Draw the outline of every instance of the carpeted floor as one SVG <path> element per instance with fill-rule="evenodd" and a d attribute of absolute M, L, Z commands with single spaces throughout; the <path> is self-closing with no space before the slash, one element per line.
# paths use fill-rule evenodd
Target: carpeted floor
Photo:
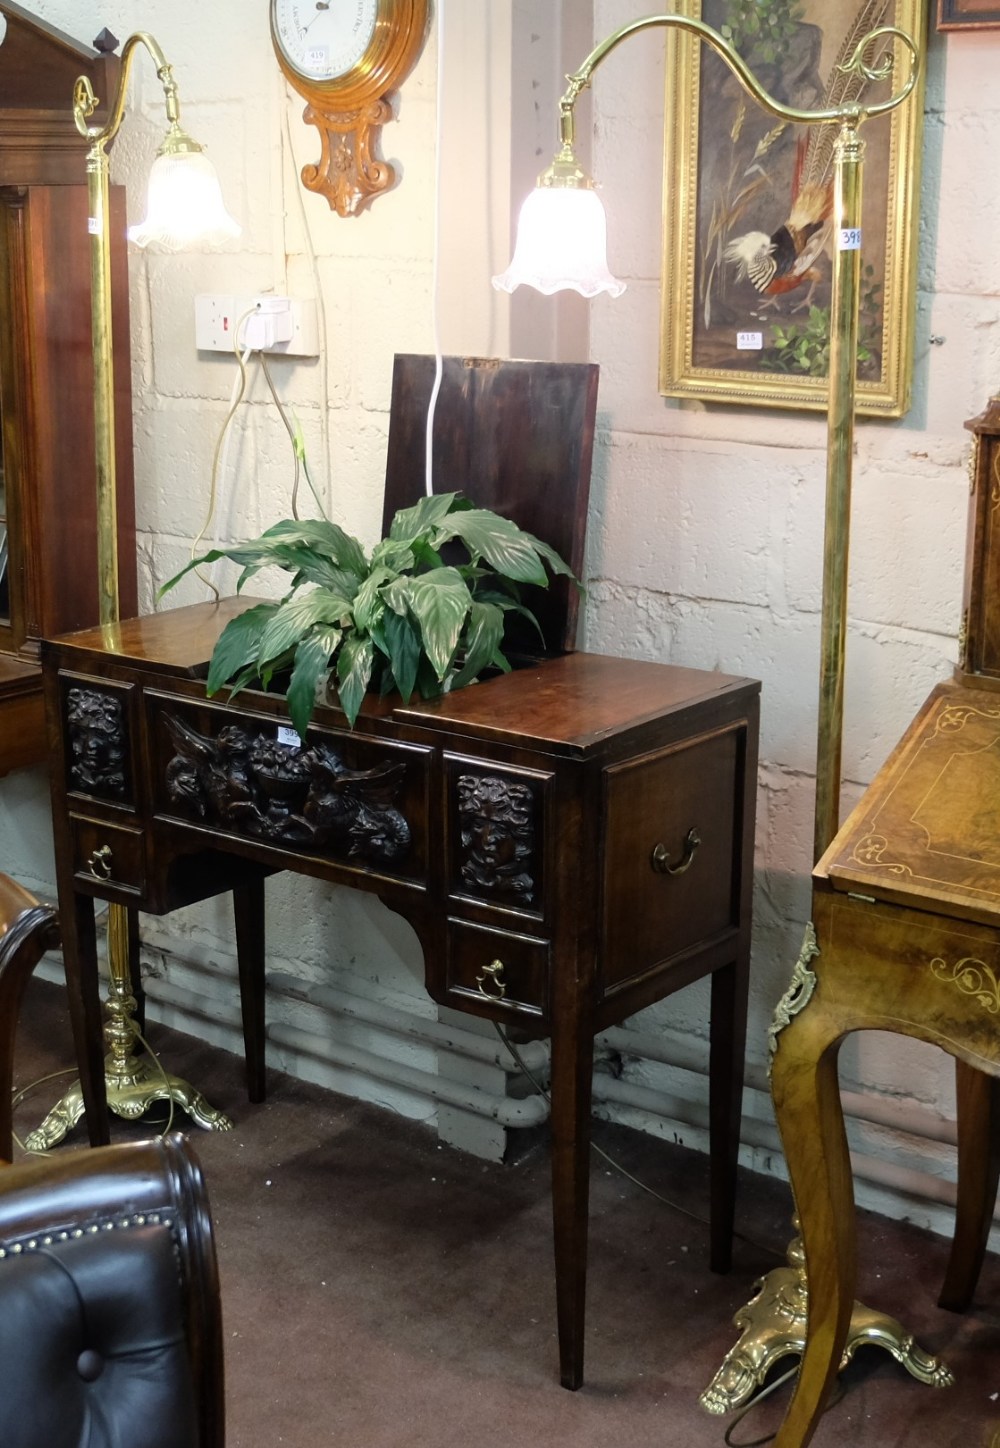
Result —
<path fill-rule="evenodd" d="M 170 1070 L 194 1083 L 237 1123 L 232 1133 L 194 1133 L 213 1201 L 224 1300 L 229 1448 L 609 1448 L 695 1448 L 721 1444 L 728 1421 L 704 1414 L 697 1397 L 735 1340 L 732 1317 L 788 1239 L 790 1206 L 786 1188 L 748 1173 L 743 1181 L 734 1271 L 722 1279 L 707 1272 L 706 1231 L 598 1162 L 593 1169 L 586 1384 L 573 1394 L 557 1382 L 547 1158 L 543 1145 L 515 1166 L 489 1165 L 441 1146 L 420 1126 L 272 1072 L 267 1105 L 246 1104 L 239 1060 L 187 1036 L 152 1027 L 153 1042 Z M 960 1318 L 935 1307 L 948 1243 L 920 1230 L 865 1213 L 861 1234 L 863 1300 L 900 1316 L 929 1351 L 941 1353 L 957 1375 L 957 1386 L 941 1392 L 913 1382 L 884 1352 L 865 1349 L 843 1376 L 844 1396 L 828 1412 L 813 1442 L 820 1448 L 989 1448 L 1000 1425 L 1000 1269 L 989 1258 L 974 1311 Z M 643 1180 L 697 1214 L 707 1202 L 705 1158 L 625 1130 L 596 1123 L 595 1138 Z M 31 985 L 18 1040 L 18 1082 L 27 1083 L 72 1061 L 62 990 L 37 981 Z M 786 1386 L 733 1429 L 734 1444 L 759 1441 L 776 1426 L 788 1397 Z M 61 1082 L 40 1086 L 16 1114 L 18 1131 L 30 1130 L 59 1095 Z M 115 1139 L 150 1130 L 114 1123 Z"/>

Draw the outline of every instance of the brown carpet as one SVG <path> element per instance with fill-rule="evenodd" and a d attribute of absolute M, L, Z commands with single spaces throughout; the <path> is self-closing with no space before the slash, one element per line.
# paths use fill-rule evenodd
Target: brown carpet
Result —
<path fill-rule="evenodd" d="M 153 1027 L 150 1034 L 168 1069 L 194 1083 L 237 1122 L 232 1133 L 193 1133 L 214 1203 L 223 1292 L 227 1357 L 228 1444 L 233 1448 L 470 1448 L 691 1448 L 722 1444 L 727 1421 L 706 1415 L 696 1400 L 733 1342 L 732 1313 L 750 1297 L 755 1279 L 776 1262 L 766 1244 L 783 1253 L 790 1231 L 788 1190 L 773 1181 L 746 1173 L 742 1182 L 735 1266 L 728 1278 L 709 1274 L 704 1227 L 660 1203 L 597 1160 L 593 1169 L 586 1384 L 573 1394 L 557 1382 L 547 1158 L 543 1143 L 514 1166 L 490 1165 L 443 1147 L 418 1125 L 272 1072 L 267 1105 L 246 1104 L 239 1060 L 187 1036 Z M 899 1315 L 929 1351 L 941 1353 L 957 1374 L 957 1387 L 942 1391 L 916 1384 L 883 1352 L 866 1348 L 843 1376 L 844 1396 L 827 1414 L 813 1442 L 820 1448 L 987 1448 L 1000 1422 L 1000 1270 L 989 1258 L 974 1311 L 960 1318 L 935 1307 L 948 1248 L 942 1238 L 865 1213 L 861 1233 L 863 1300 Z M 595 1123 L 595 1138 L 638 1176 L 691 1211 L 703 1213 L 707 1199 L 705 1158 L 624 1129 Z M 37 981 L 30 988 L 18 1043 L 18 1081 L 30 1082 L 72 1060 L 62 990 Z M 774 1429 L 787 1401 L 787 1386 L 733 1429 L 734 1443 L 747 1444 Z M 59 1094 L 60 1083 L 46 1083 L 16 1113 L 20 1133 L 32 1128 Z M 151 1130 L 115 1122 L 115 1139 Z"/>

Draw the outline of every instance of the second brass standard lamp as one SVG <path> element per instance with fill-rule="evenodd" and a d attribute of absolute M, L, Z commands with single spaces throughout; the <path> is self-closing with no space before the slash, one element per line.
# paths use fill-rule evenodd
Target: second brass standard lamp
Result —
<path fill-rule="evenodd" d="M 910 97 L 919 76 L 919 56 L 914 39 L 896 26 L 878 26 L 859 42 L 842 67 L 841 103 L 829 109 L 803 110 L 771 97 L 725 37 L 699 19 L 674 13 L 659 13 L 635 19 L 606 37 L 571 75 L 559 105 L 560 149 L 522 207 L 513 259 L 505 273 L 492 279 L 495 288 L 510 291 L 525 283 L 544 293 L 573 288 L 586 297 L 621 294 L 625 285 L 611 274 L 606 260 L 606 221 L 603 205 L 576 159 L 574 106 L 599 64 L 626 38 L 656 26 L 688 31 L 716 51 L 757 104 L 784 123 L 835 126 L 834 174 L 824 553 L 813 861 L 820 858 L 838 830 L 841 780 L 848 557 L 859 311 L 863 141 L 858 132 L 864 120 L 891 112 Z M 793 1242 L 789 1265 L 768 1276 L 784 1274 L 768 1301 L 768 1320 L 746 1327 L 738 1362 L 735 1349 L 701 1400 L 711 1412 L 725 1412 L 745 1401 L 779 1355 L 803 1349 L 805 1325 L 805 1276 Z M 895 1352 L 905 1336 L 899 1325 L 859 1306 L 858 1336 L 889 1348 L 923 1381 L 939 1381 L 938 1365 L 912 1345 L 908 1353 Z M 861 98 L 870 84 L 893 76 L 895 52 L 906 61 L 906 76 L 889 98 L 868 103 Z"/>
<path fill-rule="evenodd" d="M 99 103 L 86 76 L 77 79 L 73 97 L 74 121 L 89 146 L 86 164 L 90 215 L 92 342 L 93 353 L 99 619 L 109 648 L 115 646 L 119 613 L 115 454 L 115 413 L 112 337 L 109 161 L 106 149 L 121 127 L 132 60 L 139 46 L 145 48 L 153 59 L 164 94 L 168 128 L 150 173 L 146 219 L 128 234 L 140 246 L 154 241 L 171 250 L 201 241 L 214 242 L 236 237 L 241 229 L 225 209 L 216 172 L 201 147 L 180 126 L 176 82 L 160 46 L 147 32 L 136 32 L 123 45 L 117 90 L 102 127 L 88 124 Z M 125 906 L 111 903 L 108 916 L 109 1018 L 105 1031 L 108 1048 L 104 1068 L 109 1108 L 125 1118 L 141 1117 L 153 1101 L 167 1099 L 181 1106 L 195 1122 L 207 1128 L 224 1129 L 232 1124 L 187 1083 L 163 1071 L 149 1056 L 134 1055 L 138 1029 L 133 1018 L 136 1005 L 131 986 L 129 916 Z M 60 1141 L 86 1111 L 96 1111 L 96 1103 L 85 1100 L 77 1082 L 26 1140 L 29 1150 L 42 1150 Z M 87 1019 L 88 1003 L 73 1003 L 78 1049 L 90 1049 L 98 1022 Z M 96 874 L 111 870 L 107 855 L 96 850 L 89 865 Z"/>

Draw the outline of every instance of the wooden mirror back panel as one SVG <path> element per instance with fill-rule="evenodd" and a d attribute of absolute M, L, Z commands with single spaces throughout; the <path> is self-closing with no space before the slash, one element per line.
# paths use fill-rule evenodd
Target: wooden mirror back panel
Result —
<path fill-rule="evenodd" d="M 477 506 L 503 514 L 554 548 L 580 578 L 583 570 L 599 369 L 596 365 L 448 356 L 443 359 L 442 381 L 435 408 L 432 466 L 433 492 L 463 491 Z M 397 510 L 413 505 L 425 494 L 426 421 L 435 377 L 434 356 L 398 355 L 394 364 L 383 516 L 383 535 Z M 561 577 L 526 600 L 539 619 L 547 653 L 567 652 L 575 647 L 580 590 Z M 538 655 L 542 644 L 533 630 L 513 640 L 514 649 Z"/>

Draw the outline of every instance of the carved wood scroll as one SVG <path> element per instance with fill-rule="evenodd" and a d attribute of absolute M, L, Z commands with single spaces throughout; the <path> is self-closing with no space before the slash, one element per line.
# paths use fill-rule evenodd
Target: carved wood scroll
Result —
<path fill-rule="evenodd" d="M 357 112 L 337 113 L 310 103 L 304 111 L 304 120 L 318 128 L 321 139 L 321 155 L 318 163 L 303 166 L 300 177 L 307 188 L 326 197 L 329 204 L 342 217 L 356 214 L 369 200 L 394 185 L 396 173 L 392 164 L 375 156 L 374 147 L 381 127 L 392 118 L 392 107 L 383 99 L 376 99 Z"/>

